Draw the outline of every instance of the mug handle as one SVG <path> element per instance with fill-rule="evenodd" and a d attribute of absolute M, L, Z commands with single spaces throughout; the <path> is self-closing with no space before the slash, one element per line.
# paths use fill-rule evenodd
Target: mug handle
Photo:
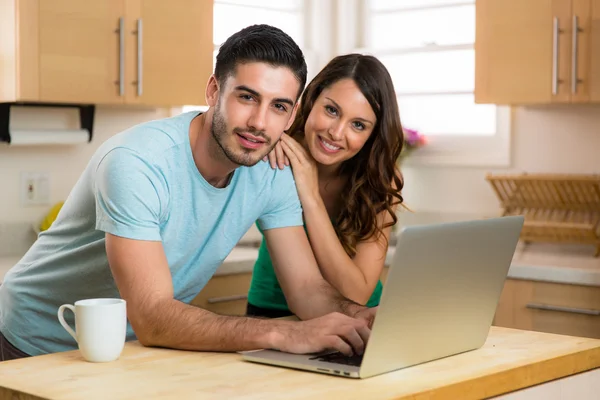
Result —
<path fill-rule="evenodd" d="M 59 307 L 58 312 L 58 318 L 60 323 L 67 332 L 74 338 L 77 343 L 77 339 L 76 334 L 73 330 L 64 319 L 63 314 L 65 309 L 70 309 L 75 315 L 75 307 L 72 305 L 68 304 L 64 304 Z"/>

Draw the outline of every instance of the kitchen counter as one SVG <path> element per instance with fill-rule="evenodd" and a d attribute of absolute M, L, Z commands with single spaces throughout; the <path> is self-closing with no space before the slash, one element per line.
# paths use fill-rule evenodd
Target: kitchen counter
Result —
<path fill-rule="evenodd" d="M 229 255 L 215 273 L 215 275 L 225 275 L 239 273 L 251 272 L 258 253 L 258 249 L 249 247 L 236 247 Z M 19 256 L 5 256 L 0 258 L 0 283 L 2 282 L 4 277 L 10 268 L 11 268 L 22 258 Z"/>
<path fill-rule="evenodd" d="M 508 278 L 593 286 L 600 286 L 600 258 L 596 258 L 585 252 L 590 249 L 586 247 L 550 245 L 537 244 L 528 246 L 519 245 L 516 252 L 508 274 Z M 216 272 L 216 276 L 251 272 L 258 254 L 258 248 L 237 246 L 230 254 Z M 0 283 L 8 270 L 19 261 L 20 257 L 16 256 L 0 257 Z M 385 265 L 389 266 L 394 254 L 395 248 L 391 246 L 387 253 Z"/>
<path fill-rule="evenodd" d="M 480 349 L 362 380 L 358 380 L 245 362 L 238 354 L 177 351 L 157 348 L 146 348 L 135 342 L 127 343 L 120 359 L 110 363 L 90 363 L 83 360 L 78 350 L 0 363 L 0 398 L 37 399 L 157 399 L 166 398 L 181 399 L 194 398 L 247 399 L 285 398 L 372 399 L 479 399 L 507 394 L 508 398 L 521 398 L 518 390 L 535 386 L 535 390 L 564 382 L 566 377 L 575 378 L 585 376 L 588 381 L 581 383 L 592 396 L 592 387 L 600 381 L 600 340 L 557 335 L 492 327 L 485 345 Z"/>

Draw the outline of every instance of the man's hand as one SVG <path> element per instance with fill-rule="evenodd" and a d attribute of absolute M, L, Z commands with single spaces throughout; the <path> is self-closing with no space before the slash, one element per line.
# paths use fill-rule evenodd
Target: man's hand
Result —
<path fill-rule="evenodd" d="M 363 354 L 365 347 L 370 335 L 370 331 L 365 320 L 348 317 L 340 313 L 331 313 L 324 316 L 306 321 L 296 322 L 281 321 L 280 329 L 274 336 L 272 348 L 291 353 L 301 354 L 314 353 L 334 349 L 346 355 Z"/>
<path fill-rule="evenodd" d="M 378 308 L 379 307 L 375 307 L 371 308 L 365 307 L 354 314 L 354 318 L 364 321 L 367 325 L 369 329 L 372 329 L 375 318 Z"/>

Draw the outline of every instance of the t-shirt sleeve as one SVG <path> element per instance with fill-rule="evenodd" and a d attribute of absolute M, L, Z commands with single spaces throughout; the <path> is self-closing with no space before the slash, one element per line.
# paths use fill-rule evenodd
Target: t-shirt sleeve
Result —
<path fill-rule="evenodd" d="M 110 151 L 100 162 L 96 170 L 95 184 L 96 222 L 96 229 L 121 237 L 138 240 L 161 241 L 160 231 L 161 210 L 165 209 L 165 193 L 162 176 L 154 166 L 135 152 L 126 148 L 117 148 Z"/>
<path fill-rule="evenodd" d="M 288 167 L 283 170 L 279 170 L 275 172 L 275 176 L 271 183 L 269 204 L 265 209 L 264 213 L 259 217 L 257 225 L 260 231 L 271 229 L 294 226 L 303 226 L 302 210 L 291 168 Z"/>

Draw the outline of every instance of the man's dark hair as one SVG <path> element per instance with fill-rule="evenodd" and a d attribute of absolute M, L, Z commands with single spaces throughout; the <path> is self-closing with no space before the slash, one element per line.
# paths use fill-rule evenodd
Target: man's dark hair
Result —
<path fill-rule="evenodd" d="M 286 67 L 292 71 L 300 84 L 300 88 L 297 98 L 301 95 L 307 80 L 307 68 L 303 53 L 299 47 L 290 36 L 278 28 L 269 25 L 262 24 L 248 26 L 229 37 L 221 46 L 217 55 L 214 74 L 220 85 L 224 84 L 227 78 L 235 73 L 236 65 L 254 62 L 262 62 L 277 67 Z"/>

